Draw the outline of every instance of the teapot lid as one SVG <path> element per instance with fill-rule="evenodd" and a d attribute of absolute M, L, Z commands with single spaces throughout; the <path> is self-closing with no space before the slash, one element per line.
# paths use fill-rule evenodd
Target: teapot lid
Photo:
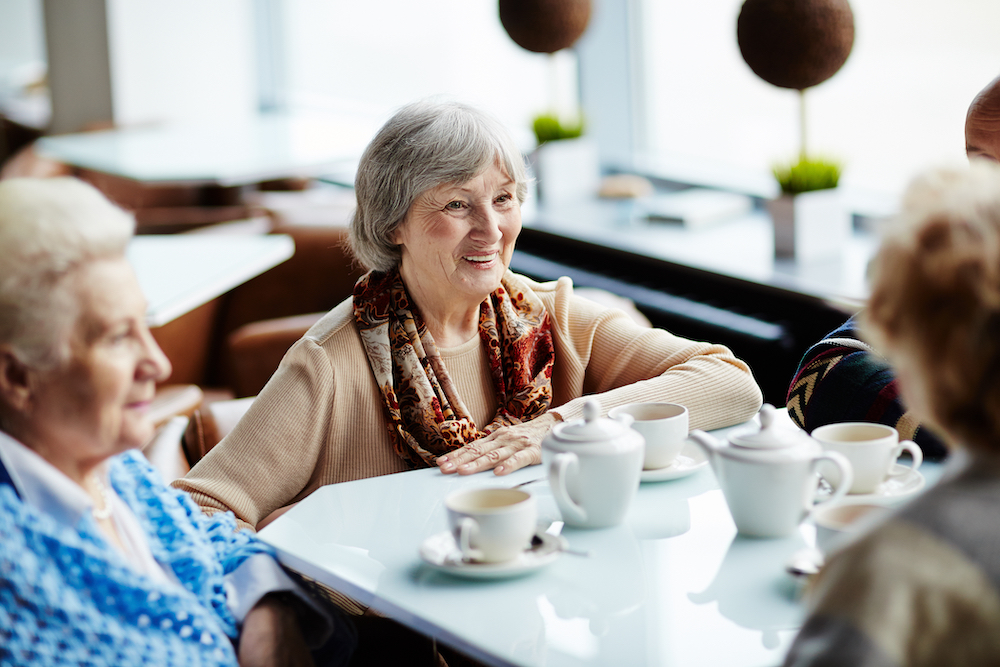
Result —
<path fill-rule="evenodd" d="M 801 434 L 789 429 L 780 427 L 776 419 L 776 410 L 773 405 L 764 403 L 759 412 L 761 426 L 759 430 L 731 436 L 730 440 L 733 445 L 741 447 L 756 449 L 781 449 L 803 444 Z"/>
<path fill-rule="evenodd" d="M 583 419 L 556 425 L 553 429 L 553 433 L 557 439 L 584 442 L 606 441 L 614 439 L 629 431 L 629 423 L 618 419 L 602 418 L 600 402 L 596 399 L 590 399 L 583 405 Z"/>

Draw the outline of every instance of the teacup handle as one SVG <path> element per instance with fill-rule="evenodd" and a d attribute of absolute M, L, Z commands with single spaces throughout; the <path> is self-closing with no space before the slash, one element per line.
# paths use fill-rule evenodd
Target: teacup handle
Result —
<path fill-rule="evenodd" d="M 840 471 L 840 479 L 830 498 L 814 505 L 810 510 L 814 511 L 819 508 L 830 505 L 843 498 L 849 491 L 853 483 L 853 469 L 848 459 L 840 453 L 832 451 L 827 451 L 813 459 L 812 471 L 816 474 L 819 462 L 825 459 L 830 461 L 835 464 Z"/>
<path fill-rule="evenodd" d="M 894 453 L 893 461 L 893 465 L 888 473 L 888 476 L 899 476 L 916 470 L 921 466 L 923 458 L 921 448 L 912 441 L 906 440 L 900 442 Z M 901 466 L 904 468 L 902 472 L 893 473 L 893 468 L 898 462 L 899 457 L 905 451 L 909 452 L 912 457 L 912 464 L 909 466 Z"/>
<path fill-rule="evenodd" d="M 459 523 L 458 528 L 458 543 L 462 554 L 463 560 L 474 561 L 483 559 L 483 551 L 471 547 L 471 540 L 479 531 L 479 525 L 472 517 L 463 517 Z"/>
<path fill-rule="evenodd" d="M 566 514 L 565 518 L 576 523 L 587 523 L 587 512 L 573 500 L 567 491 L 566 480 L 569 466 L 578 466 L 578 458 L 574 453 L 564 452 L 556 455 L 552 460 L 549 468 L 550 488 L 561 510 Z"/>

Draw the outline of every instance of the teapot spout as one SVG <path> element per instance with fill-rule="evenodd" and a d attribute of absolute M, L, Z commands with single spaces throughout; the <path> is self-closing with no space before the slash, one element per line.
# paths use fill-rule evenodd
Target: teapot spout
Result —
<path fill-rule="evenodd" d="M 717 451 L 723 448 L 723 444 L 702 430 L 692 430 L 689 434 L 689 438 L 704 450 L 709 460 L 714 468 L 715 460 L 715 455 Z"/>

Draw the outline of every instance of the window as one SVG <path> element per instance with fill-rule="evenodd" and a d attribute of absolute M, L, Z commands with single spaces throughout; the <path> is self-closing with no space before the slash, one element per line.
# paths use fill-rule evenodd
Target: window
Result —
<path fill-rule="evenodd" d="M 500 22 L 497 1 L 439 0 L 430 3 L 407 0 L 382 0 L 375 2 L 315 0 L 284 0 L 282 13 L 285 103 L 293 110 L 306 109 L 371 113 L 384 119 L 392 110 L 408 102 L 435 95 L 475 104 L 495 114 L 528 149 L 533 143 L 530 132 L 532 117 L 553 105 L 566 106 L 564 99 L 575 96 L 575 60 L 571 54 L 547 55 L 530 53 L 517 46 L 507 35 Z"/>
<path fill-rule="evenodd" d="M 964 160 L 964 122 L 966 109 L 977 92 L 1000 73 L 1000 44 L 995 35 L 1000 21 L 1000 4 L 992 0 L 958 0 L 945 4 L 935 0 L 850 0 L 855 19 L 855 43 L 846 64 L 834 77 L 807 92 L 808 150 L 844 161 L 843 185 L 858 189 L 897 193 L 921 167 Z M 743 0 L 705 0 L 701 2 L 667 2 L 663 0 L 642 0 L 647 138 L 649 151 L 698 164 L 709 161 L 734 171 L 766 172 L 774 162 L 793 159 L 798 153 L 799 117 L 797 92 L 776 88 L 758 78 L 742 60 L 736 38 L 736 23 Z"/>

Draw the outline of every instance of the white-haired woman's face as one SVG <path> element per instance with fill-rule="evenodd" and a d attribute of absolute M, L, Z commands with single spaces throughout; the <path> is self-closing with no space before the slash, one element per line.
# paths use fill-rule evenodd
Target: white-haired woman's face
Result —
<path fill-rule="evenodd" d="M 447 301 L 459 298 L 478 304 L 497 288 L 510 263 L 515 243 L 521 229 L 520 205 L 516 196 L 516 184 L 499 165 L 493 165 L 465 183 L 441 185 L 422 194 L 412 205 L 394 240 L 401 248 L 400 271 L 409 289 L 421 307 L 434 307 L 428 301 Z M 425 303 L 419 303 L 422 295 Z"/>
<path fill-rule="evenodd" d="M 170 376 L 170 364 L 152 337 L 145 321 L 146 303 L 131 267 L 125 258 L 94 261 L 80 268 L 71 279 L 79 314 L 66 339 L 68 356 L 51 370 L 37 371 L 30 419 L 36 442 L 27 443 L 52 464 L 66 472 L 88 469 L 111 455 L 143 445 L 151 436 L 154 429 L 146 413 L 156 390 L 156 382 Z"/>

